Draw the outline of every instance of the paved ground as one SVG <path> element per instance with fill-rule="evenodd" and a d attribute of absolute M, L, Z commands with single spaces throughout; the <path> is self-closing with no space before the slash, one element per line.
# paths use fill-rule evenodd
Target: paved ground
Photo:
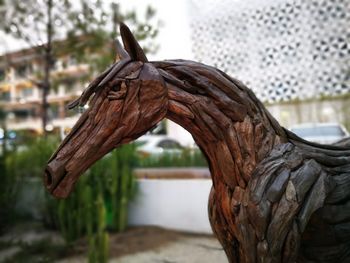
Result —
<path fill-rule="evenodd" d="M 110 234 L 110 262 L 113 263 L 211 263 L 228 263 L 221 246 L 213 236 L 205 235 L 196 235 L 166 230 L 155 227 L 140 227 L 130 229 L 123 233 L 115 234 Z M 87 252 L 86 240 L 82 240 L 76 243 L 73 250 L 66 251 L 62 254 L 56 253 L 60 246 L 64 243 L 61 237 L 55 232 L 48 231 L 37 225 L 25 225 L 17 227 L 6 234 L 0 237 L 0 262 L 28 262 L 29 258 L 31 262 L 42 262 L 42 259 L 59 255 L 61 259 L 50 260 L 44 262 L 73 263 L 83 263 L 87 262 L 86 256 Z M 23 257 L 19 257 L 20 253 Z M 49 242 L 51 245 L 47 246 Z"/>
<path fill-rule="evenodd" d="M 121 257 L 121 258 L 114 259 L 110 262 L 117 263 L 147 263 L 151 262 L 158 263 L 212 263 L 227 263 L 227 260 L 222 249 L 219 244 L 215 239 L 207 237 L 184 237 L 177 240 L 166 245 L 150 251 L 147 251 Z"/>
<path fill-rule="evenodd" d="M 215 239 L 207 237 L 184 237 L 174 241 L 170 242 L 166 245 L 161 246 L 155 249 L 144 251 L 122 256 L 117 258 L 113 258 L 109 261 L 112 263 L 214 263 L 227 263 L 227 260 L 217 241 Z M 57 262 L 60 263 L 82 263 L 87 261 L 82 257 L 75 257 L 73 258 L 68 258 Z"/>

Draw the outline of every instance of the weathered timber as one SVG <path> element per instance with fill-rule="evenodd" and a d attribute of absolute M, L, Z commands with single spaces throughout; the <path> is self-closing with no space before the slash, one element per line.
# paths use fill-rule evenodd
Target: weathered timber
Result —
<path fill-rule="evenodd" d="M 208 203 L 208 214 L 213 231 L 222 245 L 231 263 L 317 263 L 350 263 L 350 157 L 349 138 L 334 145 L 320 145 L 306 141 L 280 126 L 250 89 L 236 79 L 215 68 L 194 61 L 176 60 L 150 62 L 128 28 L 122 23 L 121 32 L 124 48 L 117 42 L 117 62 L 97 77 L 70 107 L 81 106 L 89 102 L 89 108 L 82 115 L 70 133 L 49 160 L 45 173 L 45 186 L 55 197 L 65 197 L 71 192 L 78 177 L 96 161 L 114 148 L 134 140 L 151 129 L 162 119 L 167 118 L 179 124 L 189 131 L 208 161 L 213 184 Z"/>

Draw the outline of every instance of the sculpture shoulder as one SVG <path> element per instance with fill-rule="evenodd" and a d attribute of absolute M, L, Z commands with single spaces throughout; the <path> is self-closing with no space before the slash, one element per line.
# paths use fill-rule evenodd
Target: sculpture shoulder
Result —
<path fill-rule="evenodd" d="M 258 254 L 261 262 L 304 262 L 299 260 L 310 252 L 312 256 L 308 262 L 319 262 L 325 254 L 319 255 L 312 252 L 322 245 L 326 246 L 325 253 L 331 248 L 335 255 L 347 256 L 339 251 L 348 245 L 343 242 L 349 238 L 348 224 L 350 220 L 349 198 L 343 194 L 346 193 L 350 194 L 346 187 L 345 176 L 340 174 L 335 175 L 317 160 L 306 154 L 304 149 L 299 147 L 292 143 L 289 142 L 276 146 L 256 167 L 246 188 L 236 186 L 232 194 L 221 194 L 228 190 L 223 184 L 212 190 L 209 207 L 213 229 L 222 239 L 223 244 L 233 244 L 231 234 L 238 240 L 242 257 L 247 257 L 246 262 L 254 262 Z M 230 222 L 233 227 L 229 228 L 230 232 L 223 226 L 225 222 Z M 335 262 L 336 256 L 329 256 L 327 263 Z M 338 203 L 330 204 L 331 200 Z M 334 178 L 339 178 L 337 183 Z M 333 234 L 333 239 L 328 238 Z M 303 244 L 302 252 L 300 249 Z"/>
<path fill-rule="evenodd" d="M 319 199 L 322 195 L 324 200 L 328 196 L 331 191 L 335 188 L 336 184 L 331 175 L 330 171 L 314 159 L 308 157 L 304 154 L 303 150 L 291 143 L 285 143 L 279 145 L 273 149 L 267 157 L 258 164 L 253 174 L 248 187 L 250 192 L 250 199 L 255 203 L 261 202 L 259 200 L 265 199 L 273 203 L 277 203 L 284 194 L 286 198 L 290 198 L 300 204 L 304 202 L 307 196 L 316 186 Z"/>
<path fill-rule="evenodd" d="M 292 245 L 299 242 L 302 234 L 310 223 L 310 219 L 317 210 L 321 209 L 326 205 L 326 201 L 336 186 L 329 172 L 320 164 L 315 160 L 311 158 L 306 158 L 301 149 L 290 143 L 285 143 L 276 147 L 271 152 L 256 168 L 248 185 L 248 195 L 246 207 L 247 211 L 247 215 L 259 242 L 258 246 L 265 249 L 265 258 L 278 258 L 283 257 L 297 259 L 299 252 Z"/>

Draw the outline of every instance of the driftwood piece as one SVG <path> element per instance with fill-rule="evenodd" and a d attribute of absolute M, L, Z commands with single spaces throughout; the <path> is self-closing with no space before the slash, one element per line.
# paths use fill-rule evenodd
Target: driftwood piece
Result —
<path fill-rule="evenodd" d="M 114 148 L 134 140 L 149 130 L 165 117 L 174 121 L 189 131 L 208 161 L 213 184 L 209 199 L 209 217 L 213 231 L 222 245 L 230 262 L 239 263 L 284 263 L 300 262 L 346 263 L 350 261 L 350 148 L 346 147 L 348 140 L 344 140 L 337 145 L 321 145 L 305 141 L 279 125 L 254 94 L 244 84 L 215 68 L 192 61 L 178 60 L 149 62 L 127 26 L 121 25 L 121 33 L 125 50 L 117 43 L 119 61 L 98 76 L 70 107 L 89 103 L 89 107 L 50 159 L 45 172 L 45 186 L 55 197 L 65 197 L 71 192 L 78 177 L 97 160 Z"/>

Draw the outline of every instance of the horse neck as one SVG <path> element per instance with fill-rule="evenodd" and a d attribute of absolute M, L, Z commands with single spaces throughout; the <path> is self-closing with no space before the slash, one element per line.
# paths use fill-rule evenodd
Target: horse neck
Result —
<path fill-rule="evenodd" d="M 230 187 L 239 186 L 245 188 L 256 165 L 267 156 L 274 146 L 284 141 L 285 136 L 283 130 L 275 120 L 269 114 L 251 91 L 244 87 L 242 83 L 227 77 L 217 71 L 211 73 L 202 71 L 206 76 L 198 74 L 200 67 L 197 71 L 190 67 L 178 67 L 177 69 L 166 68 L 161 72 L 165 78 L 168 89 L 169 106 L 166 117 L 180 125 L 190 132 L 198 145 L 206 156 L 210 167 L 214 185 L 222 181 Z M 182 73 L 184 78 L 178 83 Z"/>

